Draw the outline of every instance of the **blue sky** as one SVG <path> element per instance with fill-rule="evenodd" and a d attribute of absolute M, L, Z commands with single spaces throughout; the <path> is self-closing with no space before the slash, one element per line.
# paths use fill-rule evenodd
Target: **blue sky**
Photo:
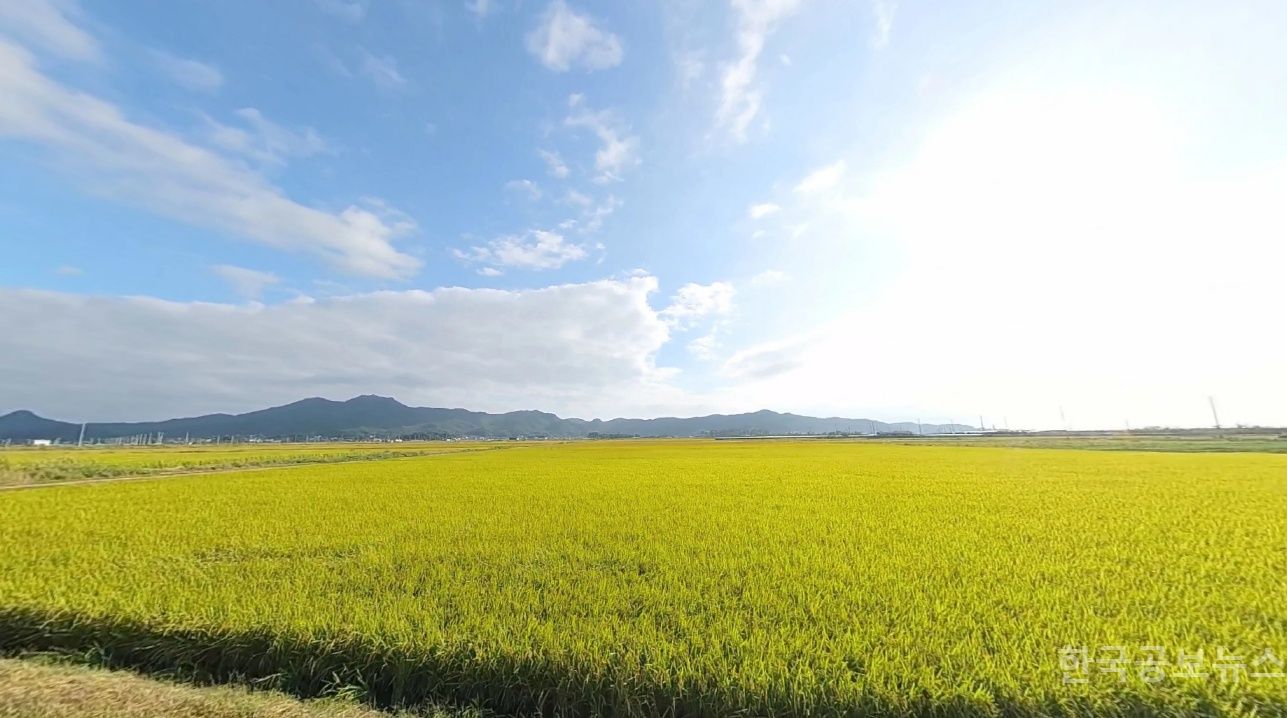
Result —
<path fill-rule="evenodd" d="M 820 414 L 1050 426 L 1107 426 L 1206 423 L 1206 396 L 1215 394 L 1229 422 L 1287 423 L 1280 316 L 1287 177 L 1287 52 L 1279 41 L 1287 16 L 1282 3 L 1033 2 L 955 3 L 799 0 L 630 3 L 499 1 L 90 2 L 13 0 L 0 9 L 0 377 L 0 411 L 26 407 L 61 418 L 98 420 L 246 410 L 312 395 L 388 394 L 414 404 L 610 417 L 773 409 Z"/>

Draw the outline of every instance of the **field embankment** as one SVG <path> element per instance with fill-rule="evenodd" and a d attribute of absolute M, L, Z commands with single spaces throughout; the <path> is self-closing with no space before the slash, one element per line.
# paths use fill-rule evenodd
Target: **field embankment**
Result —
<path fill-rule="evenodd" d="M 434 708 L 396 716 L 369 708 L 343 697 L 314 701 L 305 701 L 269 691 L 251 691 L 239 686 L 191 686 L 151 679 L 123 671 L 113 671 L 39 660 L 0 659 L 0 718 L 469 718 L 477 713 L 448 711 Z"/>
<path fill-rule="evenodd" d="M 0 488 L 125 478 L 325 463 L 394 459 L 504 447 L 509 445 L 496 443 L 435 443 L 421 444 L 322 444 L 316 445 L 284 444 L 280 445 L 248 444 L 225 447 L 156 446 L 125 449 L 109 447 L 7 449 L 0 452 Z"/>
<path fill-rule="evenodd" d="M 1231 435 L 1204 434 L 1170 435 L 1130 434 L 1110 436 L 1074 435 L 1033 435 L 1011 434 L 983 435 L 940 435 L 931 437 L 886 440 L 894 443 L 963 446 L 1114 451 L 1179 452 L 1184 453 L 1287 453 L 1287 437 L 1261 434 Z"/>
<path fill-rule="evenodd" d="M 1066 715 L 1274 715 L 1287 705 L 1287 679 L 1251 678 L 1251 662 L 1266 652 L 1286 657 L 1287 457 L 1259 454 L 1152 454 L 829 443 L 602 442 L 214 476 L 202 481 L 126 482 L 0 495 L 0 651 L 47 650 L 199 680 L 250 681 L 305 697 L 356 690 L 374 706 L 397 707 L 439 701 L 481 705 L 503 712 L 679 716 L 744 714 L 1033 716 Z M 1144 674 L 1138 662 L 1156 646 L 1176 653 L 1225 650 L 1244 660 L 1242 680 L 1226 682 L 1209 663 L 1203 679 Z M 1127 652 L 1120 673 L 1104 671 L 1109 646 Z"/>

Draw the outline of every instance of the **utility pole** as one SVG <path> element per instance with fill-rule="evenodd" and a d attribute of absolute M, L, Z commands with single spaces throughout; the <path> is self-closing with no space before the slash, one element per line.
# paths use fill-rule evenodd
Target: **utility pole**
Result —
<path fill-rule="evenodd" d="M 1215 429 L 1220 431 L 1221 426 L 1217 411 L 1216 405 L 1213 396 L 1209 396 L 1208 399 L 1213 417 Z"/>

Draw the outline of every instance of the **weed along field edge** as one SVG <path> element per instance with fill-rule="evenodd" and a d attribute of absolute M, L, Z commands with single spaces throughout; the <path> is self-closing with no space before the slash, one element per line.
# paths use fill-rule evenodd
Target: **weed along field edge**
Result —
<path fill-rule="evenodd" d="M 191 480 L 78 485 L 0 494 L 0 652 L 47 652 L 194 681 L 247 683 L 304 697 L 346 694 L 380 709 L 452 704 L 508 714 L 623 715 L 1276 715 L 1287 705 L 1287 679 L 1274 676 L 1286 654 L 1287 456 L 1261 453 L 1186 454 L 823 442 L 621 441 L 523 445 L 522 451 L 475 451 L 377 461 L 223 473 Z"/>
<path fill-rule="evenodd" d="M 121 449 L 98 446 L 82 447 L 16 448 L 0 450 L 0 489 L 23 488 L 56 484 L 228 471 L 240 469 L 297 466 L 310 464 L 399 459 L 468 451 L 493 450 L 516 446 L 508 442 L 350 443 L 335 442 L 314 444 L 267 444 L 249 443 L 220 446 L 187 446 L 183 445 L 149 446 Z"/>

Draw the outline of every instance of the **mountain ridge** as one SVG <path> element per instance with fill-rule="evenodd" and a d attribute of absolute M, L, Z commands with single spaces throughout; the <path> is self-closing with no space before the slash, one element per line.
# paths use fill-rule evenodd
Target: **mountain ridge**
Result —
<path fill-rule="evenodd" d="M 646 437 L 670 437 L 795 434 L 918 432 L 917 422 L 894 422 L 836 417 L 815 417 L 764 410 L 748 413 L 679 417 L 591 419 L 563 418 L 549 412 L 524 410 L 495 414 L 458 408 L 410 407 L 390 397 L 368 394 L 341 401 L 311 397 L 284 405 L 237 414 L 219 413 L 144 422 L 91 422 L 86 425 L 85 439 L 91 441 L 160 433 L 172 438 L 210 439 L 222 436 L 258 437 L 272 439 L 315 437 L 332 438 L 454 438 L 461 437 L 504 438 L 517 437 L 584 438 L 596 435 L 626 435 Z M 23 441 L 38 439 L 77 441 L 82 424 L 44 418 L 28 410 L 22 409 L 0 416 L 0 440 Z M 973 432 L 976 428 L 958 424 L 923 424 L 924 433 Z"/>

